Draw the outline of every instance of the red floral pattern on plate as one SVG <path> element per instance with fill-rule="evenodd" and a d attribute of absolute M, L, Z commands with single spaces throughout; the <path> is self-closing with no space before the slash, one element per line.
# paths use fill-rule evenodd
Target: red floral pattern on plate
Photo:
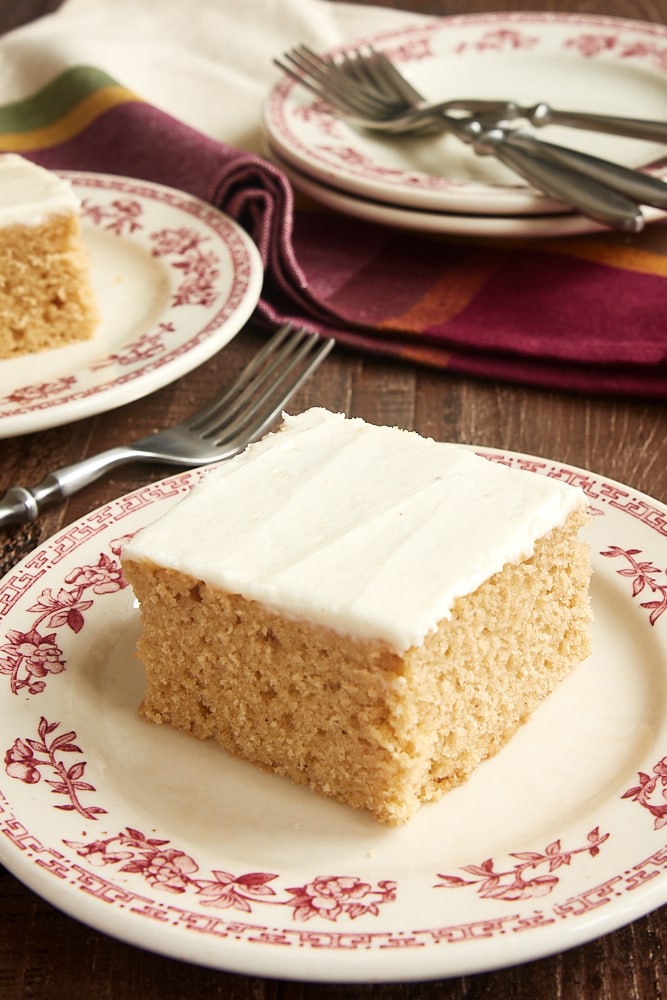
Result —
<path fill-rule="evenodd" d="M 21 387 L 7 394 L 5 398 L 6 402 L 22 406 L 29 406 L 34 403 L 39 403 L 50 396 L 54 397 L 72 389 L 76 383 L 76 378 L 72 376 L 63 376 L 62 378 L 49 382 L 36 383 Z"/>
<path fill-rule="evenodd" d="M 141 363 L 149 362 L 154 358 L 159 358 L 164 352 L 167 340 L 165 336 L 175 332 L 175 325 L 170 322 L 162 322 L 157 325 L 156 331 L 142 336 L 132 343 L 125 349 L 114 352 L 90 366 L 97 370 L 105 367 L 118 366 L 131 366 Z"/>
<path fill-rule="evenodd" d="M 81 200 L 81 215 L 102 229 L 120 236 L 130 235 L 143 228 L 142 217 L 144 213 L 142 204 L 138 200 L 129 198 L 125 199 L 114 198 L 106 206 L 92 201 L 88 197 Z"/>
<path fill-rule="evenodd" d="M 465 865 L 461 869 L 475 878 L 469 879 L 439 873 L 436 888 L 460 888 L 476 885 L 480 897 L 512 902 L 549 895 L 559 883 L 559 878 L 552 873 L 564 865 L 570 865 L 574 855 L 584 853 L 594 857 L 599 853 L 601 845 L 609 838 L 609 833 L 601 835 L 598 827 L 589 832 L 586 845 L 577 849 L 563 850 L 560 839 L 551 842 L 542 852 L 534 851 L 513 852 L 510 856 L 518 859 L 519 863 L 501 871 L 496 871 L 492 857 L 477 865 Z M 546 874 L 536 874 L 526 877 L 528 873 L 546 867 Z"/>
<path fill-rule="evenodd" d="M 654 565 L 649 559 L 641 561 L 636 558 L 642 554 L 641 549 L 624 549 L 618 546 L 611 546 L 608 550 L 601 552 L 602 556 L 610 558 L 624 558 L 628 565 L 624 568 L 617 570 L 618 575 L 632 580 L 632 595 L 635 599 L 647 591 L 654 595 L 654 599 L 641 601 L 639 606 L 650 612 L 649 617 L 650 624 L 654 626 L 660 617 L 667 609 L 667 570 L 662 570 Z M 661 576 L 666 578 L 665 583 L 658 582 Z"/>
<path fill-rule="evenodd" d="M 80 856 L 95 866 L 117 865 L 120 872 L 140 875 L 153 889 L 178 895 L 191 892 L 202 905 L 251 913 L 258 904 L 268 904 L 291 908 L 293 920 L 306 921 L 317 915 L 333 923 L 343 916 L 353 919 L 366 915 L 378 916 L 380 906 L 396 900 L 396 884 L 388 880 L 379 882 L 376 888 L 356 876 L 317 876 L 307 884 L 286 889 L 284 898 L 269 884 L 279 878 L 275 873 L 253 872 L 235 876 L 227 871 L 213 870 L 210 878 L 202 877 L 199 866 L 186 852 L 169 846 L 169 841 L 156 838 L 148 838 L 138 830 L 129 827 L 116 836 L 88 843 L 66 842 Z"/>
<path fill-rule="evenodd" d="M 176 229 L 164 229 L 152 234 L 153 253 L 157 257 L 175 257 L 173 267 L 184 275 L 184 279 L 172 294 L 172 305 L 176 307 L 187 305 L 196 305 L 209 307 L 213 304 L 218 293 L 215 283 L 219 276 L 221 264 L 218 255 L 210 249 L 204 251 L 201 246 L 209 240 L 189 228 L 183 227 Z"/>
<path fill-rule="evenodd" d="M 661 759 L 653 768 L 652 776 L 640 771 L 638 775 L 638 784 L 627 790 L 622 797 L 631 799 L 636 802 L 649 812 L 654 817 L 654 830 L 660 830 L 667 825 L 667 756 Z"/>
<path fill-rule="evenodd" d="M 26 631 L 10 629 L 6 634 L 4 643 L 0 647 L 0 675 L 9 676 L 11 693 L 17 695 L 24 690 L 33 695 L 43 693 L 48 676 L 61 673 L 66 667 L 62 651 L 56 642 L 56 632 L 45 632 L 40 629 L 68 629 L 77 634 L 85 625 L 85 613 L 93 607 L 92 595 L 100 596 L 117 592 L 128 586 L 122 575 L 119 556 L 124 539 L 118 539 L 111 543 L 112 557 L 102 552 L 96 564 L 77 567 L 65 576 L 65 582 L 73 586 L 59 588 L 55 594 L 51 588 L 45 589 L 27 610 L 38 616 L 32 628 Z M 91 596 L 85 593 L 92 590 Z"/>
<path fill-rule="evenodd" d="M 96 791 L 95 787 L 83 779 L 86 761 L 78 761 L 68 767 L 59 759 L 59 755 L 70 753 L 82 754 L 82 749 L 74 742 L 77 734 L 73 731 L 65 732 L 49 738 L 59 727 L 60 723 L 50 723 L 42 716 L 38 726 L 38 739 L 28 738 L 17 738 L 5 754 L 5 770 L 9 776 L 30 785 L 38 783 L 42 778 L 42 768 L 51 769 L 56 779 L 45 779 L 53 794 L 66 795 L 69 801 L 64 804 L 56 804 L 54 808 L 64 811 L 75 811 L 85 818 L 94 820 L 107 810 L 97 806 L 83 806 L 80 797 L 81 793 Z"/>
<path fill-rule="evenodd" d="M 210 237 L 205 237 L 193 228 L 183 226 L 176 228 L 165 228 L 151 233 L 149 237 L 156 257 L 175 257 L 173 267 L 184 275 L 184 280 L 172 293 L 172 308 L 187 305 L 198 305 L 209 307 L 214 303 L 218 293 L 216 282 L 220 275 L 221 263 L 219 256 L 212 248 L 202 251 L 202 244 L 210 241 Z M 85 198 L 82 202 L 82 216 L 101 228 L 120 236 L 131 235 L 144 228 L 144 209 L 142 203 L 135 199 L 114 199 L 104 207 Z"/>
<path fill-rule="evenodd" d="M 662 41 L 650 41 L 625 38 L 623 30 L 612 32 L 591 33 L 585 32 L 566 41 L 565 46 L 575 50 L 584 57 L 590 59 L 600 56 L 611 54 L 620 59 L 630 59 L 644 61 L 654 66 L 662 72 L 667 71 L 667 45 Z"/>
<path fill-rule="evenodd" d="M 471 42 L 463 42 L 455 46 L 454 51 L 459 54 L 472 50 L 478 52 L 489 52 L 531 50 L 540 44 L 540 37 L 532 33 L 525 33 L 515 29 L 502 28 L 483 32 L 478 40 Z"/>

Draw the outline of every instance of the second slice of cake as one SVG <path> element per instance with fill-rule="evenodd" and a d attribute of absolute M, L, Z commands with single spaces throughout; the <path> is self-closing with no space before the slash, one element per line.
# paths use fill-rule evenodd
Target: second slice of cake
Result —
<path fill-rule="evenodd" d="M 58 348 L 92 338 L 99 320 L 91 279 L 89 260 L 81 229 L 79 203 L 66 180 L 16 154 L 0 154 L 0 358 L 10 358 Z"/>
<path fill-rule="evenodd" d="M 148 676 L 142 714 L 156 723 L 169 723 L 201 739 L 215 739 L 230 752 L 393 824 L 407 820 L 422 802 L 434 799 L 467 778 L 479 763 L 497 751 L 590 650 L 589 552 L 578 536 L 586 516 L 584 494 L 562 482 L 490 462 L 461 447 L 317 409 L 285 419 L 283 427 L 213 471 L 167 514 L 141 531 L 125 547 L 122 567 L 140 602 L 143 632 L 138 651 Z"/>

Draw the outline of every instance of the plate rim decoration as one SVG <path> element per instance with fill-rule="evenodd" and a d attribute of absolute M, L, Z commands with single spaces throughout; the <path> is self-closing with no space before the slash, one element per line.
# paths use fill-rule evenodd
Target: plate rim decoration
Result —
<path fill-rule="evenodd" d="M 586 216 L 575 213 L 568 213 L 492 216 L 438 212 L 392 204 L 357 196 L 319 181 L 294 167 L 269 146 L 268 155 L 285 173 L 297 191 L 327 208 L 370 223 L 398 228 L 412 232 L 471 237 L 495 237 L 523 239 L 529 238 L 564 237 L 606 231 L 607 227 Z M 660 219 L 664 213 L 658 209 L 643 206 L 642 213 L 647 223 Z"/>

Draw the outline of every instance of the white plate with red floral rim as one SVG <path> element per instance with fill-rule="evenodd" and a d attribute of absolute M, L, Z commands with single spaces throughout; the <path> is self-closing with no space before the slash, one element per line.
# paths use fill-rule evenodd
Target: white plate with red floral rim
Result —
<path fill-rule="evenodd" d="M 531 105 L 544 100 L 559 108 L 664 120 L 667 101 L 667 63 L 664 58 L 667 26 L 594 14 L 514 12 L 443 16 L 362 38 L 326 54 L 333 55 L 369 42 L 387 53 L 422 94 L 433 100 L 472 98 L 504 98 Z M 534 189 L 492 156 L 480 156 L 451 135 L 420 137 L 390 137 L 357 129 L 334 115 L 328 105 L 286 74 L 278 81 L 265 102 L 263 121 L 270 143 L 284 159 L 319 182 L 361 197 L 415 209 L 494 216 L 544 214 L 569 211 L 566 207 Z M 543 137 L 667 178 L 665 144 L 551 126 L 537 131 Z"/>
<path fill-rule="evenodd" d="M 423 806 L 410 823 L 395 829 L 228 756 L 224 751 L 138 717 L 144 674 L 134 654 L 139 627 L 135 602 L 119 571 L 122 540 L 174 504 L 202 473 L 187 472 L 144 487 L 82 518 L 41 545 L 0 582 L 0 751 L 0 862 L 37 893 L 85 924 L 151 951 L 227 971 L 303 980 L 351 982 L 424 980 L 472 973 L 532 960 L 597 938 L 667 902 L 667 505 L 593 473 L 514 453 L 481 450 L 488 459 L 578 484 L 591 503 L 593 651 L 501 752 L 438 803 Z"/>
<path fill-rule="evenodd" d="M 319 182 L 295 168 L 268 146 L 267 155 L 284 171 L 296 190 L 326 207 L 365 221 L 415 232 L 472 237 L 533 238 L 556 237 L 603 231 L 605 227 L 588 217 L 575 213 L 558 213 L 542 215 L 493 216 L 436 212 L 393 205 L 349 194 L 339 189 Z M 660 210 L 643 207 L 642 212 L 647 223 L 661 218 L 663 214 Z"/>
<path fill-rule="evenodd" d="M 211 357 L 238 333 L 256 306 L 262 286 L 263 269 L 256 245 L 236 222 L 212 206 L 188 194 L 147 181 L 85 172 L 63 172 L 81 202 L 82 228 L 89 255 L 100 320 L 92 340 L 44 352 L 0 360 L 0 437 L 8 437 L 56 426 L 114 408 L 144 396 L 179 378 Z"/>

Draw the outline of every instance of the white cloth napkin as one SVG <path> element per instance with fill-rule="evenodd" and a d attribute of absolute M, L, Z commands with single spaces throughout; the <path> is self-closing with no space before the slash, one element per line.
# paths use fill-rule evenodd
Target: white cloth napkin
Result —
<path fill-rule="evenodd" d="M 261 137 L 261 110 L 264 99 L 280 73 L 272 60 L 294 44 L 306 43 L 324 52 L 345 41 L 351 41 L 408 23 L 415 23 L 416 14 L 376 7 L 314 0 L 179 0 L 68 0 L 57 12 L 22 27 L 0 39 L 0 90 L 3 104 L 27 97 L 69 66 L 83 64 L 98 66 L 158 107 L 208 135 L 243 150 L 265 154 Z"/>

